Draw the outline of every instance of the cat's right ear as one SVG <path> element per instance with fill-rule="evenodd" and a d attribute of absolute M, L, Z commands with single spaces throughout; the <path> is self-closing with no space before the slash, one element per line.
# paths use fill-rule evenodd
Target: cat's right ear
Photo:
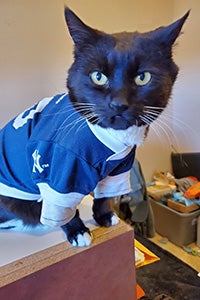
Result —
<path fill-rule="evenodd" d="M 97 37 L 97 31 L 88 26 L 71 10 L 67 7 L 65 7 L 65 19 L 71 36 L 75 44 L 79 45 L 78 44 L 95 42 Z"/>
<path fill-rule="evenodd" d="M 173 23 L 167 26 L 163 27 L 161 27 L 151 32 L 150 35 L 162 44 L 166 46 L 170 46 L 171 47 L 173 45 L 180 33 L 183 25 L 188 17 L 190 12 L 190 9 L 184 16 Z"/>

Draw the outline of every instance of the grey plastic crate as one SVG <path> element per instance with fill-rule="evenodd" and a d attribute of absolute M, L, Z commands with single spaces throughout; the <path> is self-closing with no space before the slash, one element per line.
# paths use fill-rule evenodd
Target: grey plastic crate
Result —
<path fill-rule="evenodd" d="M 176 211 L 154 200 L 150 200 L 154 215 L 155 219 L 155 226 L 156 232 L 163 236 L 163 237 L 167 237 L 170 241 L 179 246 L 185 246 L 197 240 L 197 220 L 200 213 L 200 209 L 190 213 L 184 214 Z"/>
<path fill-rule="evenodd" d="M 200 247 L 200 216 L 198 217 L 197 226 L 197 246 Z"/>

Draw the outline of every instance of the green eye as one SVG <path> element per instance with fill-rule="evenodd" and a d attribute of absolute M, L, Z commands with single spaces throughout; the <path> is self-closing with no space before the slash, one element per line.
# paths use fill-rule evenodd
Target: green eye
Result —
<path fill-rule="evenodd" d="M 134 78 L 134 79 L 137 86 L 143 86 L 147 84 L 151 79 L 151 74 L 148 72 L 143 72 L 139 74 Z"/>
<path fill-rule="evenodd" d="M 103 86 L 107 84 L 108 83 L 108 79 L 103 73 L 96 71 L 92 73 L 91 74 L 91 80 L 92 80 L 94 84 L 101 86 Z"/>

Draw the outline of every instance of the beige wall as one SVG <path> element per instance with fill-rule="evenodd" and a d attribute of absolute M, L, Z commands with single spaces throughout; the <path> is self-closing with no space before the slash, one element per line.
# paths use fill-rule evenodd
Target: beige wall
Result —
<path fill-rule="evenodd" d="M 64 90 L 67 65 L 71 58 L 70 54 L 66 54 L 69 41 L 63 20 L 63 4 L 58 1 L 38 0 L 40 1 L 28 0 L 8 0 L 4 1 L 0 0 L 0 99 L 1 111 L 0 126 L 10 118 L 26 107 L 31 105 L 41 97 L 53 94 Z"/>
<path fill-rule="evenodd" d="M 200 1 L 196 0 L 184 0 L 186 1 L 176 0 L 174 3 L 174 18 L 181 14 L 189 8 L 191 9 L 191 13 L 186 25 L 184 28 L 184 34 L 181 38 L 181 44 L 177 51 L 177 61 L 180 67 L 180 74 L 174 91 L 173 104 L 174 126 L 174 134 L 178 137 L 180 150 L 184 152 L 200 152 L 200 140 L 199 136 L 200 130 L 200 57 Z"/>
<path fill-rule="evenodd" d="M 110 1 L 106 0 L 97 1 L 87 0 L 71 0 L 67 1 L 59 0 L 5 0 L 7 1 L 0 0 L 0 71 L 0 127 L 26 107 L 31 105 L 43 97 L 65 91 L 66 72 L 72 60 L 72 43 L 65 26 L 63 15 L 63 7 L 64 3 L 68 5 L 78 13 L 83 20 L 92 26 L 109 32 L 125 30 L 138 30 L 143 31 L 153 29 L 161 25 L 170 23 L 174 19 L 179 17 L 190 7 L 189 2 L 193 3 L 194 8 L 199 7 L 198 0 L 194 1 L 160 0 L 145 1 L 129 0 Z M 159 169 L 165 170 L 170 168 L 169 159 L 169 155 L 171 150 L 170 145 L 166 138 L 163 138 L 163 133 L 158 132 L 159 137 L 152 132 L 144 145 L 138 151 L 138 156 L 142 164 L 146 178 L 149 180 L 154 170 Z M 199 17 L 196 10 L 191 17 L 190 24 L 185 26 L 188 35 L 181 37 L 180 45 L 176 50 L 176 56 L 183 67 L 183 73 L 187 73 L 187 76 L 193 82 L 187 69 L 191 59 L 189 51 L 193 52 L 188 42 L 193 43 L 193 27 Z M 184 78 L 180 79 L 178 89 L 175 93 L 177 100 L 173 96 L 173 108 L 175 109 L 180 106 L 180 100 L 187 89 L 185 81 L 190 80 Z M 194 59 L 192 72 L 197 71 L 196 64 L 196 59 Z M 198 94 L 198 84 L 195 88 L 194 93 Z M 184 47 L 187 48 L 187 57 L 185 57 Z M 181 89 L 183 89 L 183 93 L 179 94 Z M 168 112 L 172 114 L 171 107 Z M 188 109 L 191 106 L 187 104 Z"/>

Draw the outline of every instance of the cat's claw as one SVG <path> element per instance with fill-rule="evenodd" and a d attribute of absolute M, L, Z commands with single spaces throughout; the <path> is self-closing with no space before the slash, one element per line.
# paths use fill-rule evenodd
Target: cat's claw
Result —
<path fill-rule="evenodd" d="M 84 234 L 79 233 L 76 238 L 77 239 L 73 239 L 71 243 L 73 245 L 71 246 L 78 247 L 83 247 L 88 246 L 90 245 L 92 241 L 92 237 L 89 233 L 85 232 Z"/>
<path fill-rule="evenodd" d="M 95 214 L 93 216 L 96 222 L 101 226 L 103 226 L 108 227 L 113 226 L 119 223 L 119 219 L 117 215 L 113 212 L 111 211 L 103 215 L 97 217 Z"/>
<path fill-rule="evenodd" d="M 80 219 L 78 210 L 77 209 L 75 217 L 69 222 L 61 227 L 65 233 L 69 242 L 75 247 L 83 247 L 88 246 L 91 244 L 92 240 L 92 236 L 90 232 L 89 228 L 86 227 L 81 219 Z"/>
<path fill-rule="evenodd" d="M 118 224 L 120 219 L 119 218 L 114 212 L 113 215 L 111 219 L 111 226 L 117 225 Z"/>

